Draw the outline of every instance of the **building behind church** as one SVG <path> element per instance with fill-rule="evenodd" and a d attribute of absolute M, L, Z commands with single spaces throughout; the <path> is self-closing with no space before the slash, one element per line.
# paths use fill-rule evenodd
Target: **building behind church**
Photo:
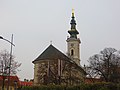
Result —
<path fill-rule="evenodd" d="M 76 28 L 76 23 L 75 19 L 74 12 L 72 12 L 72 18 L 70 23 L 71 25 L 71 29 L 67 31 L 70 35 L 71 36 L 67 37 L 67 55 L 63 54 L 62 52 L 52 45 L 52 44 L 48 46 L 48 48 L 44 51 L 33 61 L 34 67 L 34 85 L 46 85 L 50 84 L 59 85 L 76 85 L 81 83 L 84 82 L 86 74 L 86 73 L 83 69 L 80 64 L 80 45 L 81 41 L 80 40 L 77 36 L 79 33 Z"/>

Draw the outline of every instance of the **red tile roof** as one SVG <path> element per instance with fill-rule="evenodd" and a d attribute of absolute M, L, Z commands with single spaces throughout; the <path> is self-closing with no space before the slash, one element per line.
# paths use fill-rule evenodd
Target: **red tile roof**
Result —
<path fill-rule="evenodd" d="M 20 81 L 20 85 L 23 86 L 32 86 L 33 84 L 33 82 L 31 81 L 26 82 L 28 81 Z"/>
<path fill-rule="evenodd" d="M 16 80 L 18 87 L 20 84 L 20 82 L 18 77 L 16 76 L 4 76 L 0 75 L 0 84 L 2 84 L 3 82 L 3 77 L 5 81 L 4 83 L 6 84 L 8 83 L 8 77 L 10 81 L 10 85 L 14 85 L 14 84 Z"/>
<path fill-rule="evenodd" d="M 33 82 L 31 81 L 20 81 L 18 77 L 16 76 L 4 76 L 0 75 L 0 86 L 3 82 L 3 78 L 4 78 L 6 85 L 8 82 L 8 77 L 10 80 L 10 84 L 13 85 L 14 85 L 15 81 L 16 81 L 18 86 L 32 86 L 33 84 Z"/>
<path fill-rule="evenodd" d="M 102 79 L 98 78 L 85 78 L 85 83 L 90 83 L 88 84 L 92 83 L 97 82 L 102 82 Z"/>

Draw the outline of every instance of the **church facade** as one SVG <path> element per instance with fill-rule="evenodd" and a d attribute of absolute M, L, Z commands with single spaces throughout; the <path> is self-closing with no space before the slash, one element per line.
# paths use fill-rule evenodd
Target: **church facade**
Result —
<path fill-rule="evenodd" d="M 50 84 L 59 85 L 76 85 L 81 83 L 85 81 L 84 80 L 86 75 L 86 73 L 82 67 L 81 68 L 80 61 L 80 39 L 76 36 L 80 33 L 76 30 L 76 23 L 74 15 L 74 12 L 72 12 L 72 18 L 70 23 L 71 25 L 71 29 L 67 31 L 70 35 L 71 36 L 67 37 L 67 55 L 64 54 L 52 45 L 52 44 L 48 46 L 48 48 L 33 61 L 34 67 L 34 85 L 46 85 Z"/>

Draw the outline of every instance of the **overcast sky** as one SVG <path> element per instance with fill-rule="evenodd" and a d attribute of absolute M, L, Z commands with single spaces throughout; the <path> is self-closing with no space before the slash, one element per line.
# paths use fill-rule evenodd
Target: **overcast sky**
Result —
<path fill-rule="evenodd" d="M 20 68 L 21 71 L 17 73 L 19 77 L 22 81 L 25 78 L 29 79 L 33 78 L 34 74 L 34 66 L 31 62 L 35 59 L 50 45 L 50 41 L 52 40 L 53 45 L 57 48 L 64 53 L 67 53 L 66 48 L 67 44 L 66 43 L 66 39 L 69 34 L 67 32 L 70 28 L 70 24 L 72 8 L 76 9 L 75 10 L 75 17 L 77 24 L 77 29 L 80 33 L 79 36 L 82 42 L 80 46 L 81 56 L 81 65 L 87 64 L 87 62 L 88 58 L 106 47 L 111 47 L 115 48 L 119 50 L 120 48 L 120 15 L 120 0 L 0 0 L 0 35 L 9 40 L 11 39 L 11 35 L 14 34 L 14 44 L 16 45 L 13 49 L 13 53 L 16 58 L 14 59 L 22 64 Z M 0 40 L 0 51 L 6 49 L 10 52 L 10 44 L 2 40 Z"/>

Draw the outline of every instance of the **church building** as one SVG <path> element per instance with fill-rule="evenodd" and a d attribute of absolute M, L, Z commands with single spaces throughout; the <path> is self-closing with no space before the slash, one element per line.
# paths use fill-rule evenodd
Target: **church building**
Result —
<path fill-rule="evenodd" d="M 46 85 L 50 84 L 57 85 L 76 85 L 81 83 L 84 82 L 86 74 L 86 73 L 82 67 L 81 68 L 80 61 L 80 45 L 81 41 L 80 40 L 77 36 L 79 33 L 76 28 L 76 23 L 75 19 L 74 12 L 72 12 L 72 18 L 70 23 L 71 25 L 71 29 L 67 31 L 70 35 L 71 36 L 67 37 L 67 55 L 66 55 L 60 51 L 55 47 L 52 44 L 48 46 L 46 50 L 41 53 L 33 62 L 34 66 L 34 85 Z"/>

